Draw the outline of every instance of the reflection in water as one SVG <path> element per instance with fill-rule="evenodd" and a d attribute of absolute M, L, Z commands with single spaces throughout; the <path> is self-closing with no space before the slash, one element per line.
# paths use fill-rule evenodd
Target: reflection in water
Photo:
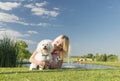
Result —
<path fill-rule="evenodd" d="M 67 64 L 69 63 L 63 63 L 62 68 L 79 68 L 92 69 L 114 69 L 116 67 L 102 65 L 89 64 L 81 64 L 73 63 Z"/>

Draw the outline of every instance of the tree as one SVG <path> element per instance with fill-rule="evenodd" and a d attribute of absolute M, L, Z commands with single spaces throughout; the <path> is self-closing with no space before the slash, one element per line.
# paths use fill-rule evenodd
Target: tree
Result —
<path fill-rule="evenodd" d="M 100 61 L 102 61 L 106 62 L 107 60 L 107 55 L 105 54 L 101 54 L 100 57 Z"/>
<path fill-rule="evenodd" d="M 102 61 L 106 62 L 107 60 L 107 55 L 106 54 L 102 54 L 100 55 L 97 53 L 95 57 L 96 61 Z"/>
<path fill-rule="evenodd" d="M 95 59 L 96 61 L 100 61 L 100 55 L 97 53 L 96 52 Z"/>
<path fill-rule="evenodd" d="M 17 57 L 18 51 L 18 50 L 13 39 L 12 41 L 9 37 L 5 36 L 4 36 L 2 40 L 0 40 L 0 67 L 15 67 L 16 65 L 17 58 L 16 60 Z"/>
<path fill-rule="evenodd" d="M 23 59 L 27 58 L 28 54 L 30 54 L 30 53 L 26 48 L 29 46 L 25 43 L 27 42 L 21 41 L 17 41 L 16 44 L 18 48 L 18 53 L 17 60 L 19 60 L 20 64 L 20 68 L 22 65 L 22 63 Z"/>
<path fill-rule="evenodd" d="M 25 50 L 25 55 L 24 59 L 29 59 L 31 55 L 31 52 L 27 50 Z"/>
<path fill-rule="evenodd" d="M 90 54 L 87 54 L 86 58 L 93 58 L 93 54 L 92 53 L 88 53 Z"/>
<path fill-rule="evenodd" d="M 118 61 L 118 56 L 116 55 L 111 55 L 113 54 L 109 55 L 108 56 L 108 61 L 109 61 L 113 62 Z"/>

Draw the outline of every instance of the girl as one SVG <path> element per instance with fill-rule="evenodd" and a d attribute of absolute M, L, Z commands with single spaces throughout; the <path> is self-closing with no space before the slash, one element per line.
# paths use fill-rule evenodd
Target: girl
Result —
<path fill-rule="evenodd" d="M 53 58 L 53 60 L 50 65 L 52 66 L 50 67 L 54 69 L 61 68 L 63 62 L 63 58 L 66 56 L 67 56 L 69 48 L 69 38 L 65 35 L 61 35 L 57 37 L 52 43 L 53 48 L 53 52 L 51 53 Z"/>

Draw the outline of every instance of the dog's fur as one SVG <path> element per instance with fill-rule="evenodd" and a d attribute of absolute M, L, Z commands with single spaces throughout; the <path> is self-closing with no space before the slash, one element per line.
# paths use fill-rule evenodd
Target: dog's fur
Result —
<path fill-rule="evenodd" d="M 51 45 L 52 41 L 50 40 L 43 40 L 38 44 L 37 49 L 37 51 L 40 53 L 36 54 L 36 55 L 34 59 L 35 59 L 42 62 L 46 62 L 46 64 L 50 64 L 49 63 L 52 59 L 51 53 L 52 49 L 52 43 Z M 30 66 L 30 70 L 37 69 L 37 67 L 38 65 L 37 65 L 33 63 L 31 63 Z M 49 68 L 48 65 L 44 67 L 44 66 L 39 65 L 39 69 L 40 70 L 44 70 L 42 69 L 46 68 L 44 69 Z"/>

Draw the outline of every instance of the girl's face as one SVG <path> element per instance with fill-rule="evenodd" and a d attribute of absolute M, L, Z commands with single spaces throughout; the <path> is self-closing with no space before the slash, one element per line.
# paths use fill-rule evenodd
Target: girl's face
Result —
<path fill-rule="evenodd" d="M 53 42 L 53 46 L 55 50 L 62 50 L 63 48 L 63 39 L 59 39 L 54 41 Z"/>

